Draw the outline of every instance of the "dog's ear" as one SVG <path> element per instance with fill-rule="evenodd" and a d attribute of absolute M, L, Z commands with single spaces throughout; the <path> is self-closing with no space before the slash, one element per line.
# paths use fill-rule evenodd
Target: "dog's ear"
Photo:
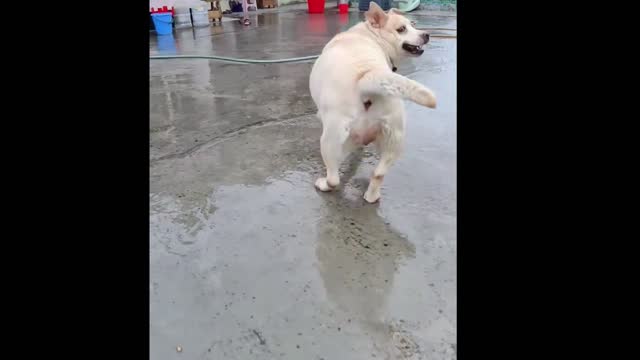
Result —
<path fill-rule="evenodd" d="M 375 28 L 383 28 L 386 23 L 388 15 L 384 12 L 380 6 L 374 2 L 370 2 L 369 9 L 365 14 L 365 19 Z"/>

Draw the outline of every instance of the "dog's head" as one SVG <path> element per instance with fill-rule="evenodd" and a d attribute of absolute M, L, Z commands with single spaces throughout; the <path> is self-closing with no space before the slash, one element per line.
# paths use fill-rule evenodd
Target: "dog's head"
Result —
<path fill-rule="evenodd" d="M 369 9 L 365 14 L 366 22 L 373 28 L 378 30 L 377 32 L 383 41 L 393 48 L 398 56 L 420 56 L 424 51 L 421 47 L 429 42 L 429 34 L 413 27 L 412 23 L 397 10 L 393 8 L 386 13 L 375 2 L 371 2 Z"/>

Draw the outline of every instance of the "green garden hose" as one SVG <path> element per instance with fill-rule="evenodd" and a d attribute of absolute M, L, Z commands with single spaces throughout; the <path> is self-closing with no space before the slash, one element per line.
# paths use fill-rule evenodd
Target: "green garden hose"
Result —
<path fill-rule="evenodd" d="M 211 55 L 157 55 L 153 56 L 149 56 L 150 60 L 186 59 L 203 59 L 223 61 L 232 63 L 255 64 L 263 64 L 286 63 L 304 62 L 317 59 L 320 55 L 315 55 L 299 57 L 267 60 L 253 59 L 245 59 L 228 57 Z M 455 38 L 455 35 L 436 35 L 432 34 L 431 37 L 438 38 Z M 451 30 L 455 31 L 455 29 L 428 28 L 427 30 Z"/>
<path fill-rule="evenodd" d="M 320 56 L 318 55 L 307 56 L 301 57 L 289 58 L 268 60 L 252 59 L 244 59 L 227 57 L 211 55 L 158 55 L 156 56 L 150 56 L 150 60 L 182 59 L 204 59 L 224 61 L 233 63 L 256 64 L 288 63 L 297 62 L 302 62 L 307 61 L 314 60 Z"/>

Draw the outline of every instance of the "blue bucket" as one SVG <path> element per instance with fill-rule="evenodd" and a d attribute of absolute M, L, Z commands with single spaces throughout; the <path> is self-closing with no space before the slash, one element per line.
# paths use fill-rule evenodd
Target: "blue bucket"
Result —
<path fill-rule="evenodd" d="M 171 13 L 155 13 L 151 14 L 157 34 L 160 35 L 166 35 L 172 33 L 172 17 Z"/>
<path fill-rule="evenodd" d="M 160 54 L 165 54 L 170 53 L 174 54 L 177 52 L 176 43 L 174 36 L 171 33 L 166 35 L 160 36 L 158 36 L 157 41 L 157 48 Z"/>

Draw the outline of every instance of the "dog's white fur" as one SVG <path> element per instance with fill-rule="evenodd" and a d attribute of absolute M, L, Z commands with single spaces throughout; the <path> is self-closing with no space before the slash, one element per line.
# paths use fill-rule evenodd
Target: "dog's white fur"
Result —
<path fill-rule="evenodd" d="M 414 81 L 393 72 L 392 67 L 405 56 L 418 56 L 422 54 L 421 46 L 429 41 L 425 32 L 415 29 L 409 20 L 393 9 L 386 13 L 375 3 L 371 1 L 369 10 L 365 15 L 365 21 L 334 37 L 325 47 L 314 65 L 310 75 L 310 87 L 311 95 L 318 109 L 318 115 L 322 122 L 321 152 L 327 171 L 326 177 L 318 178 L 315 185 L 320 191 L 329 191 L 339 185 L 339 167 L 346 156 L 358 147 L 373 142 L 379 150 L 381 159 L 374 172 L 363 198 L 370 203 L 378 201 L 383 178 L 402 151 L 404 140 L 405 116 L 403 98 L 431 108 L 435 108 L 435 96 L 429 89 Z M 403 48 L 403 44 L 418 46 L 413 54 Z"/>

